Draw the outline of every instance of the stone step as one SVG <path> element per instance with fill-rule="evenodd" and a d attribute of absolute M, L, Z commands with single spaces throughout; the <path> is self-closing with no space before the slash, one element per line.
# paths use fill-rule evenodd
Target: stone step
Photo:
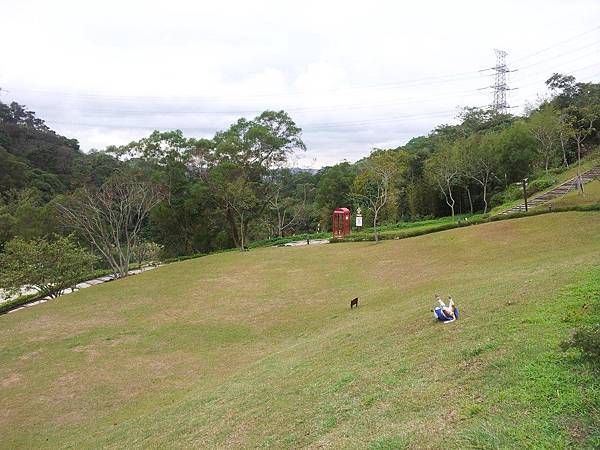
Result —
<path fill-rule="evenodd" d="M 538 196 L 528 199 L 528 207 L 532 208 L 540 206 L 548 202 L 548 201 L 566 194 L 571 191 L 579 188 L 579 181 L 576 176 L 553 189 Z M 595 179 L 600 178 L 600 166 L 597 166 L 578 176 L 583 184 L 587 183 Z M 524 211 L 525 207 L 524 203 L 511 208 L 501 213 L 502 214 L 507 214 Z"/>

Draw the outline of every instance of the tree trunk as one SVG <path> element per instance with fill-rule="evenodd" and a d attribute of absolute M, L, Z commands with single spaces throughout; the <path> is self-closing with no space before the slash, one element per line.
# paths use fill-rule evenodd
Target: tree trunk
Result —
<path fill-rule="evenodd" d="M 484 214 L 488 213 L 487 212 L 488 205 L 487 198 L 487 183 L 484 183 L 483 187 L 483 191 L 484 209 Z"/>
<path fill-rule="evenodd" d="M 577 163 L 578 167 L 577 174 L 578 183 L 582 194 L 584 193 L 584 189 L 580 174 L 581 156 L 581 145 L 582 139 L 576 139 L 577 145 L 578 159 Z"/>
<path fill-rule="evenodd" d="M 283 226 L 284 218 L 282 218 L 282 215 L 278 208 L 277 212 L 278 218 L 278 237 L 281 238 L 283 237 Z"/>
<path fill-rule="evenodd" d="M 561 132 L 560 137 L 561 146 L 563 153 L 563 161 L 564 165 L 568 168 L 569 166 L 567 158 L 565 145 L 564 140 L 562 133 Z"/>
<path fill-rule="evenodd" d="M 235 223 L 235 218 L 229 206 L 226 210 L 226 217 L 230 227 L 232 236 L 234 243 L 234 244 L 237 248 L 239 245 L 239 238 L 236 224 Z"/>
<path fill-rule="evenodd" d="M 470 213 L 472 216 L 474 212 L 472 200 L 470 189 L 469 190 L 468 186 L 464 189 L 466 189 L 468 196 L 469 203 L 470 209 Z"/>
<path fill-rule="evenodd" d="M 245 249 L 245 233 L 244 226 L 245 228 L 243 217 L 243 213 L 240 218 L 240 250 L 243 252 Z"/>
<path fill-rule="evenodd" d="M 378 243 L 377 223 L 378 212 L 374 212 L 374 218 L 373 222 L 374 230 L 375 242 Z"/>
<path fill-rule="evenodd" d="M 451 201 L 452 202 L 448 202 L 447 200 L 447 204 L 451 207 L 451 214 L 453 219 L 454 219 L 455 213 L 454 205 L 455 207 L 455 201 L 452 194 L 451 188 L 449 183 L 448 182 L 448 187 L 449 197 Z"/>

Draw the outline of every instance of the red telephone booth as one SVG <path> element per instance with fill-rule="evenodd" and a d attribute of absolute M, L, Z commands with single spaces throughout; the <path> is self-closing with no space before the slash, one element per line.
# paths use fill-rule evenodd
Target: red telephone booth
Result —
<path fill-rule="evenodd" d="M 332 220 L 333 238 L 342 238 L 350 233 L 350 210 L 347 208 L 338 208 L 333 211 Z"/>

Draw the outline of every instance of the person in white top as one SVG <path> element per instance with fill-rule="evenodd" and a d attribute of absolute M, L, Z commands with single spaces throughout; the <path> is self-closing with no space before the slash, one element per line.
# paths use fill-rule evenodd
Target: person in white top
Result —
<path fill-rule="evenodd" d="M 434 295 L 440 306 L 435 308 L 433 311 L 436 318 L 441 321 L 445 323 L 452 322 L 458 318 L 458 310 L 451 296 L 448 296 L 448 305 L 446 305 L 438 294 Z"/>

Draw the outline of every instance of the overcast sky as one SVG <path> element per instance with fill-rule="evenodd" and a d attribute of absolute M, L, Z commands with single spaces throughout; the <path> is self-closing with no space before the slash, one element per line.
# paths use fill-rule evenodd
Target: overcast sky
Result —
<path fill-rule="evenodd" d="M 123 144 L 156 130 L 181 129 L 189 136 L 211 137 L 242 116 L 250 118 L 265 109 L 286 110 L 303 130 L 303 138 L 308 148 L 296 165 L 315 168 L 345 160 L 354 161 L 368 154 L 373 147 L 396 147 L 442 123 L 452 123 L 459 106 L 482 106 L 491 103 L 492 91 L 478 89 L 492 84 L 491 71 L 478 71 L 495 65 L 495 47 L 508 52 L 507 65 L 517 71 L 510 74 L 508 101 L 518 111 L 545 91 L 543 82 L 554 72 L 571 73 L 583 81 L 600 81 L 600 1 L 348 1 L 159 1 L 54 1 L 0 0 L 0 84 L 2 101 L 24 103 L 60 133 L 79 140 L 83 150 Z"/>

